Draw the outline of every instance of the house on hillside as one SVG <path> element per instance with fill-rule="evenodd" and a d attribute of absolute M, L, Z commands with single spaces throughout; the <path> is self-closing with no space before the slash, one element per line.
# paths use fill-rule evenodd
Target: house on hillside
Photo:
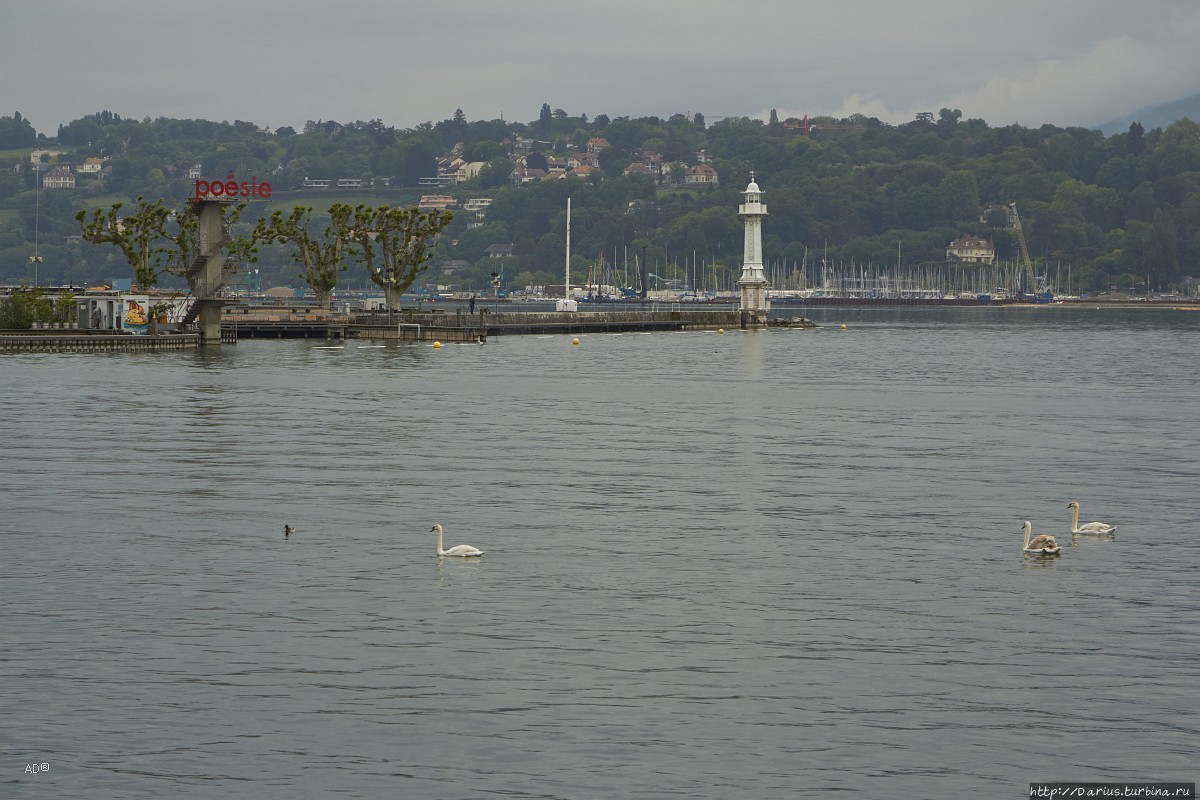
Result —
<path fill-rule="evenodd" d="M 661 175 L 664 163 L 662 155 L 654 151 L 645 150 L 638 152 L 637 157 L 646 168 L 649 174 Z"/>
<path fill-rule="evenodd" d="M 468 229 L 478 228 L 485 224 L 486 212 L 487 207 L 491 204 L 492 198 L 485 197 L 468 199 L 462 205 L 463 210 L 468 213 L 474 213 L 475 219 L 467 224 Z"/>
<path fill-rule="evenodd" d="M 626 166 L 623 170 L 623 175 L 627 176 L 636 175 L 643 175 L 650 174 L 645 164 L 635 161 Z"/>
<path fill-rule="evenodd" d="M 436 178 L 420 178 L 421 185 L 446 185 L 470 180 L 478 176 L 482 170 L 488 166 L 488 162 L 482 161 L 467 161 L 461 156 L 462 147 L 461 143 L 454 147 L 448 155 L 437 160 Z"/>
<path fill-rule="evenodd" d="M 995 248 L 993 243 L 989 240 L 969 234 L 952 241 L 946 248 L 946 256 L 948 260 L 970 263 L 978 263 L 995 264 Z"/>
<path fill-rule="evenodd" d="M 684 183 L 688 185 L 711 186 L 715 186 L 719 184 L 717 173 L 715 169 L 709 164 L 705 163 L 693 166 L 688 169 L 684 177 Z"/>
<path fill-rule="evenodd" d="M 461 157 L 452 154 L 437 161 L 437 178 L 441 185 L 446 185 L 456 182 L 459 168 L 467 163 Z"/>
<path fill-rule="evenodd" d="M 464 162 L 459 164 L 454 174 L 454 182 L 460 182 L 470 180 L 478 176 L 482 170 L 488 166 L 488 162 L 479 161 L 473 162 Z"/>
<path fill-rule="evenodd" d="M 599 167 L 599 159 L 596 154 L 584 152 L 576 152 L 566 155 L 566 164 L 569 169 L 574 169 L 580 166 Z"/>
<path fill-rule="evenodd" d="M 546 169 L 533 168 L 523 163 L 518 163 L 509 177 L 510 184 L 519 185 L 542 180 L 547 177 L 548 173 Z"/>
<path fill-rule="evenodd" d="M 69 165 L 58 165 L 50 169 L 45 175 L 42 180 L 42 187 L 46 189 L 72 189 L 76 188 L 76 178 Z"/>
<path fill-rule="evenodd" d="M 452 195 L 422 195 L 419 200 L 418 207 L 421 210 L 446 210 L 454 207 L 458 203 Z"/>

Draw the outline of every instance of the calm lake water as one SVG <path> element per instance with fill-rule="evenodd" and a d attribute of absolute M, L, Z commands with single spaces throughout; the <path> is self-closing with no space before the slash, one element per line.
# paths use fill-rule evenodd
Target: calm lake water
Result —
<path fill-rule="evenodd" d="M 0 597 L 0 796 L 7 798 L 867 798 L 1027 798 L 1030 781 L 1196 781 L 1200 748 L 1199 395 L 1200 313 L 1138 308 L 802 310 L 825 328 L 744 333 L 678 333 L 494 338 L 485 345 L 396 344 L 323 349 L 318 341 L 251 341 L 193 353 L 4 356 L 0 361 Z M 1114 540 L 1070 539 L 1068 501 L 1119 529 Z M 431 525 L 443 523 L 448 545 L 467 542 L 488 551 L 481 561 L 438 560 Z M 1022 555 L 1021 522 L 1065 545 L 1057 559 Z"/>

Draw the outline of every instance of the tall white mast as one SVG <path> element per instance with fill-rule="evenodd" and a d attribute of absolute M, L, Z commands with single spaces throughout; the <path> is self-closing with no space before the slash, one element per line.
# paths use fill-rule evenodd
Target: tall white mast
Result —
<path fill-rule="evenodd" d="M 570 252 L 571 230 L 570 224 L 571 216 L 571 204 L 570 197 L 568 197 L 566 211 L 566 239 L 564 277 L 564 299 L 556 303 L 556 311 L 578 311 L 578 302 L 571 298 L 570 287 Z"/>

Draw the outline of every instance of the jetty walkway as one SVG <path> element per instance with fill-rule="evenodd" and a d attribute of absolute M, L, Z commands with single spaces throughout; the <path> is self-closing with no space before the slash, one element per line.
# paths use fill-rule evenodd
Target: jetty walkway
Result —
<path fill-rule="evenodd" d="M 341 317 L 308 312 L 291 314 L 227 313 L 223 319 L 223 330 L 234 334 L 238 338 L 286 338 L 299 337 L 383 339 L 418 341 L 472 342 L 483 341 L 492 336 L 514 335 L 705 330 L 774 327 L 816 327 L 805 319 L 772 320 L 766 325 L 755 322 L 738 311 L 705 309 L 554 312 L 495 312 L 483 310 L 473 313 L 437 310 L 408 310 Z"/>
<path fill-rule="evenodd" d="M 737 310 L 680 309 L 664 310 L 618 310 L 563 312 L 521 311 L 517 312 L 418 310 L 352 315 L 336 315 L 322 309 L 300 306 L 264 309 L 249 307 L 227 309 L 222 317 L 221 338 L 223 343 L 236 343 L 239 339 L 280 338 L 361 339 L 410 341 L 485 342 L 491 336 L 707 330 L 778 327 L 805 328 L 817 327 L 806 319 L 793 317 L 760 321 Z M 169 330 L 165 333 L 138 335 L 109 330 L 88 330 L 64 327 L 23 331 L 0 331 L 0 353 L 55 352 L 152 351 L 194 348 L 203 344 L 199 332 Z"/>

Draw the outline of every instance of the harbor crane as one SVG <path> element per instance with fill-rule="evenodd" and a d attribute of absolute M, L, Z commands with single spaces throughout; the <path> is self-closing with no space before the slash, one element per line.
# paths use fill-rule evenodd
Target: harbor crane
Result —
<path fill-rule="evenodd" d="M 1037 291 L 1034 270 L 1024 234 L 1021 220 L 1015 203 L 1009 203 L 1011 211 L 1014 229 L 1016 233 L 1019 245 L 1024 276 L 1022 291 L 1032 293 Z"/>

